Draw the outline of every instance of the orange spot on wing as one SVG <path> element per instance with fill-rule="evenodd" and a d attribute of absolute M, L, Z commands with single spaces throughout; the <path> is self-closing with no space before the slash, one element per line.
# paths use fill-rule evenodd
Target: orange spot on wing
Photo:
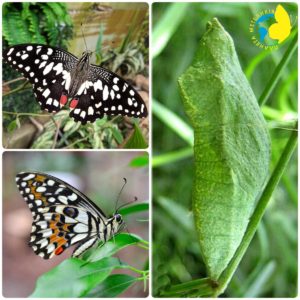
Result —
<path fill-rule="evenodd" d="M 46 179 L 46 177 L 42 175 L 36 175 L 35 180 L 35 181 L 44 182 Z"/>
<path fill-rule="evenodd" d="M 70 224 L 64 224 L 63 227 L 64 232 L 65 231 L 69 231 L 69 228 L 68 228 Z"/>

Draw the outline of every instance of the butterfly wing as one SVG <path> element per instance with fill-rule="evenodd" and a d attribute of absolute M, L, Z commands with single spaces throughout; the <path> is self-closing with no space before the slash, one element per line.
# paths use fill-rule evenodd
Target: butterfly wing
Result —
<path fill-rule="evenodd" d="M 291 24 L 289 16 L 285 9 L 280 5 L 279 4 L 276 8 L 275 13 L 275 18 L 277 22 L 277 23 L 271 25 L 269 29 L 269 34 L 270 38 L 277 40 L 279 44 L 285 40 L 290 34 L 291 30 Z"/>
<path fill-rule="evenodd" d="M 137 91 L 122 78 L 110 71 L 98 66 L 91 65 L 88 74 L 88 78 L 82 85 L 77 96 L 79 100 L 78 104 L 74 110 L 69 115 L 74 118 L 75 121 L 81 121 L 84 125 L 87 121 L 92 122 L 96 119 L 103 117 L 104 114 L 109 115 L 126 115 L 132 117 L 147 117 L 147 108 L 144 101 Z"/>
<path fill-rule="evenodd" d="M 71 78 L 71 70 L 75 68 L 78 59 L 70 53 L 63 50 L 45 45 L 33 44 L 24 44 L 10 47 L 3 52 L 3 59 L 16 70 L 22 73 L 25 78 L 32 84 L 35 96 L 42 109 L 51 112 L 56 112 L 60 110 L 60 104 L 59 102 L 61 95 L 69 89 Z"/>
<path fill-rule="evenodd" d="M 59 255 L 68 247 L 79 242 L 81 243 L 79 246 L 80 251 L 76 249 L 73 256 L 78 256 L 95 244 L 98 239 L 98 233 L 99 223 L 104 225 L 107 219 L 104 213 L 89 199 L 75 188 L 55 177 L 41 173 L 19 173 L 16 177 L 16 182 L 19 189 L 33 215 L 33 220 L 31 236 L 29 244 L 33 249 L 36 254 L 46 259 L 51 258 L 55 255 Z"/>

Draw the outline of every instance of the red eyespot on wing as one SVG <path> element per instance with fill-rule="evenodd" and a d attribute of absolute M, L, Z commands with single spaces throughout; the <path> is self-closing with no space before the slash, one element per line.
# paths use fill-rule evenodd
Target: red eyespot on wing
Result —
<path fill-rule="evenodd" d="M 78 100 L 76 99 L 72 99 L 70 103 L 70 108 L 72 108 L 72 109 L 76 108 L 77 104 L 78 104 Z"/>
<path fill-rule="evenodd" d="M 60 247 L 55 250 L 55 255 L 59 255 L 64 251 L 63 247 Z"/>
<path fill-rule="evenodd" d="M 61 105 L 65 105 L 67 102 L 67 96 L 65 95 L 61 95 L 60 99 L 60 103 Z"/>

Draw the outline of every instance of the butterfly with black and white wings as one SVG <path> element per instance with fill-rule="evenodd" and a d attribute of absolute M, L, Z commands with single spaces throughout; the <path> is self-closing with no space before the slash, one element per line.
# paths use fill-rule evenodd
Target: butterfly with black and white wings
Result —
<path fill-rule="evenodd" d="M 77 247 L 73 252 L 72 257 L 79 257 L 87 250 L 100 241 L 104 243 L 110 239 L 120 231 L 124 227 L 124 222 L 121 215 L 117 211 L 112 217 L 108 218 L 101 209 L 82 193 L 67 183 L 57 178 L 47 174 L 32 172 L 23 172 L 16 175 L 16 183 L 22 196 L 25 200 L 32 213 L 33 219 L 32 228 L 29 245 L 31 246 L 35 253 L 45 259 L 51 258 L 55 255 L 59 255 L 67 248 L 78 243 Z"/>
<path fill-rule="evenodd" d="M 69 106 L 71 110 L 70 115 L 75 121 L 84 124 L 88 122 L 94 122 L 97 118 L 101 118 L 105 115 L 123 115 L 140 118 L 146 117 L 148 113 L 145 103 L 139 94 L 134 88 L 118 75 L 102 67 L 90 64 L 89 60 L 92 53 L 88 51 L 84 52 L 81 58 L 79 59 L 70 53 L 59 48 L 36 44 L 24 44 L 12 46 L 3 52 L 3 59 L 16 70 L 22 73 L 25 78 L 32 84 L 35 96 L 42 109 L 53 113 L 58 111 L 69 102 Z"/>

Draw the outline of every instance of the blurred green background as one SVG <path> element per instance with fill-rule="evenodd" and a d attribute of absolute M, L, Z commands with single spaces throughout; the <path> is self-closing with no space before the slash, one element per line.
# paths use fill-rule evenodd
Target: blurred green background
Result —
<path fill-rule="evenodd" d="M 144 152 L 53 152 L 44 151 L 39 152 L 4 152 L 3 157 L 3 201 L 2 205 L 3 239 L 3 250 L 2 254 L 3 268 L 3 296 L 8 297 L 26 297 L 32 293 L 38 277 L 51 269 L 70 256 L 75 247 L 68 249 L 62 254 L 50 260 L 44 260 L 37 256 L 28 245 L 31 228 L 32 218 L 31 213 L 26 203 L 20 194 L 15 182 L 16 174 L 23 171 L 37 171 L 47 173 L 59 178 L 73 186 L 86 195 L 104 211 L 107 216 L 111 216 L 115 212 L 116 199 L 124 182 L 123 177 L 127 178 L 127 184 L 120 197 L 119 206 L 133 200 L 137 196 L 139 203 L 148 203 L 149 195 L 149 183 L 148 154 Z M 129 232 L 148 240 L 148 211 L 143 211 L 123 216 Z M 148 262 L 148 251 L 135 246 L 130 246 L 118 252 L 117 256 L 122 261 L 136 268 L 144 269 Z M 144 283 L 140 280 L 119 296 L 124 297 L 144 297 L 149 294 L 144 289 Z M 119 269 L 117 273 L 124 273 Z"/>
<path fill-rule="evenodd" d="M 187 128 L 171 116 L 170 111 L 189 125 L 178 91 L 177 79 L 187 69 L 193 58 L 200 39 L 206 28 L 206 23 L 214 17 L 218 18 L 221 23 L 233 38 L 241 65 L 251 85 L 255 95 L 259 98 L 277 66 L 292 40 L 292 35 L 275 51 L 261 50 L 252 43 L 249 28 L 250 21 L 255 14 L 265 9 L 275 9 L 277 3 L 155 3 L 152 8 L 153 28 L 152 40 L 153 68 L 153 178 L 153 237 L 153 293 L 157 296 L 169 286 L 205 277 L 206 273 L 195 232 L 191 207 L 191 196 L 193 176 L 193 160 Z M 295 297 L 297 288 L 297 157 L 295 153 L 280 183 L 273 195 L 267 211 L 253 240 L 224 295 L 226 297 Z M 285 68 L 279 81 L 262 109 L 269 126 L 272 140 L 272 154 L 271 169 L 272 171 L 289 136 L 290 122 L 297 118 L 297 107 L 298 95 L 297 84 L 298 76 L 297 69 L 298 63 L 296 50 L 291 60 Z M 283 3 L 284 7 L 289 13 L 293 29 L 297 26 L 297 5 L 293 3 Z"/>

